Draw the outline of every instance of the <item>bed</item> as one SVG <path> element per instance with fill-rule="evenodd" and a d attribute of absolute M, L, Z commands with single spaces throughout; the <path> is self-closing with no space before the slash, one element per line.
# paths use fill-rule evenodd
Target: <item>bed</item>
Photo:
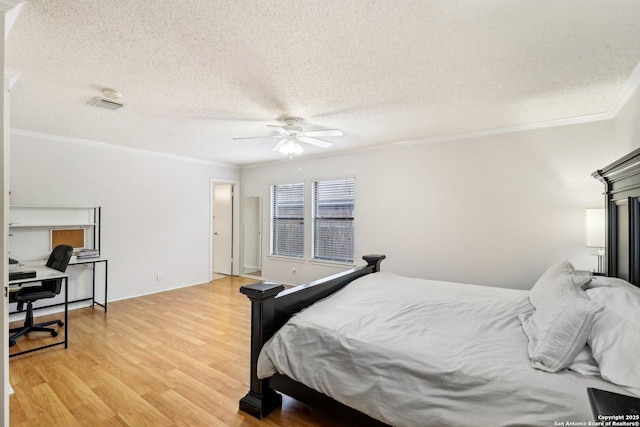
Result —
<path fill-rule="evenodd" d="M 368 425 L 465 425 L 481 420 L 486 425 L 552 425 L 556 422 L 587 422 L 593 420 L 586 389 L 593 387 L 625 394 L 640 394 L 637 363 L 631 357 L 640 351 L 638 312 L 640 305 L 640 164 L 640 149 L 592 174 L 604 184 L 607 215 L 606 278 L 576 272 L 566 260 L 549 267 L 530 292 L 402 277 L 380 270 L 384 255 L 365 255 L 367 265 L 325 279 L 285 290 L 281 284 L 263 282 L 240 289 L 252 302 L 250 391 L 240 402 L 240 409 L 260 419 L 282 404 L 279 391 L 305 402 L 336 408 Z"/>

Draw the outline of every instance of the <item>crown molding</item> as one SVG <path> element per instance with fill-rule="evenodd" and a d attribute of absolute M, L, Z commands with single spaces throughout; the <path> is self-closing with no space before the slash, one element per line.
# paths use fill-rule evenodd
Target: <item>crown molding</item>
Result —
<path fill-rule="evenodd" d="M 407 140 L 390 142 L 325 153 L 318 153 L 313 155 L 296 157 L 293 159 L 281 159 L 263 162 L 259 162 L 241 165 L 240 168 L 244 170 L 273 165 L 288 162 L 300 162 L 322 158 L 389 149 L 396 147 L 409 146 L 443 142 L 478 138 L 497 135 L 544 129 L 554 127 L 565 126 L 599 121 L 608 120 L 616 117 L 612 113 L 608 111 L 609 112 L 597 114 L 550 121 L 539 122 L 509 127 L 496 128 L 479 131 L 434 137 L 423 137 Z"/>
<path fill-rule="evenodd" d="M 7 67 L 5 67 L 4 71 L 5 89 L 10 91 L 21 76 L 21 72 L 18 70 L 13 68 Z"/>
<path fill-rule="evenodd" d="M 203 164 L 212 166 L 223 167 L 231 169 L 239 169 L 238 165 L 201 159 L 162 152 L 129 147 L 101 142 L 93 140 L 57 135 L 41 132 L 33 131 L 22 129 L 12 128 L 10 132 L 11 136 L 20 136 L 59 142 L 100 148 L 131 153 L 134 153 L 187 162 Z"/>
<path fill-rule="evenodd" d="M 606 112 L 590 115 L 532 123 L 500 128 L 496 128 L 457 134 L 432 137 L 423 137 L 407 140 L 390 142 L 369 146 L 299 157 L 295 158 L 294 162 L 337 156 L 359 152 L 374 151 L 395 146 L 406 146 L 469 139 L 564 126 L 614 119 L 631 97 L 640 88 L 640 61 L 634 69 L 621 91 Z M 166 153 L 111 144 L 90 140 L 50 134 L 20 129 L 12 129 L 11 134 L 90 146 L 94 146 L 122 151 L 139 153 L 178 160 L 236 169 L 249 169 L 283 163 L 291 163 L 292 159 L 282 159 L 243 164 L 233 164 L 206 160 Z M 5 83 L 10 89 L 20 76 L 20 71 L 5 67 Z"/>
<path fill-rule="evenodd" d="M 24 2 L 22 1 L 24 0 L 0 0 L 0 12 L 4 12 L 5 13 L 9 11 L 18 5 Z"/>
<path fill-rule="evenodd" d="M 614 119 L 617 115 L 631 97 L 638 89 L 640 86 L 640 61 L 638 63 L 625 84 L 622 90 L 616 98 L 610 107 L 609 112 Z"/>
<path fill-rule="evenodd" d="M 407 140 L 391 142 L 322 154 L 298 157 L 294 161 L 301 161 L 347 154 L 379 150 L 395 146 L 407 146 L 451 141 L 477 138 L 512 133 L 544 129 L 554 127 L 565 126 L 614 119 L 619 113 L 631 97 L 640 87 L 640 61 L 634 69 L 621 91 L 606 112 L 590 115 L 567 118 L 506 127 L 489 129 L 465 133 L 432 137 L 423 137 Z M 281 163 L 293 160 L 288 159 L 284 160 L 276 160 L 246 164 L 240 166 L 241 169 L 249 169 Z"/>
<path fill-rule="evenodd" d="M 20 3 L 15 7 L 5 13 L 5 17 L 4 37 L 5 43 L 8 38 L 11 31 L 25 3 Z"/>
<path fill-rule="evenodd" d="M 411 140 L 394 142 L 386 145 L 401 145 L 406 144 L 411 145 L 425 143 L 441 142 L 455 140 L 467 139 L 525 131 L 572 125 L 584 123 L 614 119 L 619 113 L 631 97 L 640 87 L 640 61 L 636 66 L 620 92 L 609 108 L 606 112 L 590 115 L 547 121 L 533 123 L 508 127 L 491 129 L 460 134 L 428 138 L 419 138 Z"/>
<path fill-rule="evenodd" d="M 613 119 L 616 115 L 608 111 L 604 113 L 553 120 L 513 126 L 500 128 L 496 128 L 459 134 L 448 135 L 435 137 L 418 138 L 410 140 L 398 141 L 385 144 L 386 145 L 414 145 L 418 144 L 442 142 L 457 140 L 478 138 L 482 137 L 535 130 L 593 122 Z"/>

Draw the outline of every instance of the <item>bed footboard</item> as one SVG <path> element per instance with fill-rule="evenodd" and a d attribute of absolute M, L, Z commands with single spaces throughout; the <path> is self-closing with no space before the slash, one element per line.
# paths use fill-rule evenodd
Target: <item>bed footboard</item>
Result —
<path fill-rule="evenodd" d="M 317 301 L 324 298 L 341 289 L 354 280 L 365 275 L 380 271 L 380 263 L 387 256 L 383 255 L 367 255 L 362 258 L 367 262 L 366 266 L 356 268 L 316 281 L 289 289 L 285 291 L 283 285 L 271 282 L 262 282 L 241 287 L 240 292 L 246 295 L 251 301 L 251 345 L 250 368 L 250 389 L 247 395 L 240 400 L 239 409 L 257 418 L 262 419 L 281 405 L 282 397 L 272 389 L 269 383 L 269 379 L 258 379 L 257 374 L 257 363 L 259 352 L 266 341 L 294 314 Z"/>

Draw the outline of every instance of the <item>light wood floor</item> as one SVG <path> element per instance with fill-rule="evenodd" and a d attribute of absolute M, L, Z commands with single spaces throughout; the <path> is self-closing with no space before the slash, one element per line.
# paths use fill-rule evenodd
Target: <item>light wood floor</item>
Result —
<path fill-rule="evenodd" d="M 249 300 L 239 292 L 239 287 L 253 281 L 236 277 L 227 277 L 207 284 L 111 303 L 107 314 L 99 307 L 69 311 L 69 348 L 55 347 L 10 359 L 10 382 L 15 392 L 10 398 L 10 426 L 154 426 L 337 426 L 349 424 L 285 396 L 285 405 L 261 422 L 238 410 L 238 400 L 248 392 L 250 305 Z M 23 349 L 42 341 L 43 335 L 35 333 L 18 341 L 11 351 Z M 58 315 L 36 319 L 41 321 L 62 316 Z"/>

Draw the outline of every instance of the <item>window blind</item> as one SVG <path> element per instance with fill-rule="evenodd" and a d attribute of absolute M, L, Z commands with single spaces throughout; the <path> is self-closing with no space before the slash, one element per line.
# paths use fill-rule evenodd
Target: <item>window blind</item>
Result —
<path fill-rule="evenodd" d="M 273 185 L 271 188 L 272 195 L 271 216 L 271 254 L 276 255 L 303 258 L 304 254 L 304 183 L 297 183 L 295 184 L 289 184 Z"/>
<path fill-rule="evenodd" d="M 342 179 L 338 180 L 317 181 L 312 183 L 312 222 L 312 253 L 314 259 L 344 262 L 353 262 L 354 256 L 354 179 Z"/>

